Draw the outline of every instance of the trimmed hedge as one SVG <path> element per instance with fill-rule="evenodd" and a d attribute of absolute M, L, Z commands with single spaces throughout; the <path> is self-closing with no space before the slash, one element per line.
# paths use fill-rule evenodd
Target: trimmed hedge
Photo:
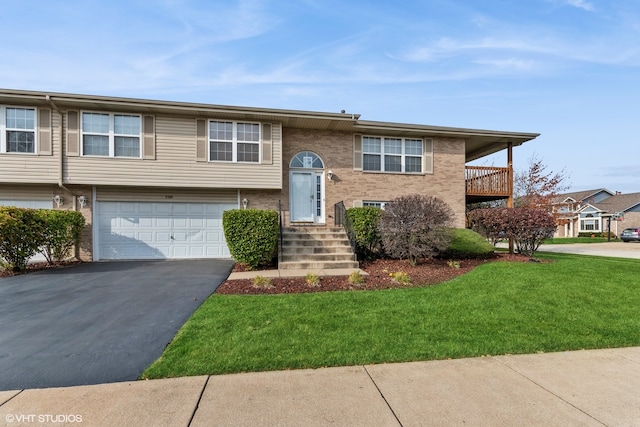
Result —
<path fill-rule="evenodd" d="M 478 233 L 469 229 L 453 229 L 453 239 L 449 246 L 439 257 L 446 259 L 484 259 L 493 257 L 495 249 L 494 246 Z"/>
<path fill-rule="evenodd" d="M 378 229 L 378 223 L 382 210 L 374 207 L 359 207 L 347 209 L 347 213 L 353 226 L 355 232 L 356 248 L 358 259 L 372 259 L 382 254 L 382 239 Z"/>
<path fill-rule="evenodd" d="M 47 209 L 41 209 L 40 212 L 45 221 L 45 228 L 40 251 L 45 257 L 50 265 L 55 261 L 63 260 L 69 256 L 70 252 L 74 245 L 79 245 L 81 234 L 85 224 L 85 218 L 80 212 L 74 211 L 66 211 Z"/>
<path fill-rule="evenodd" d="M 269 210 L 245 209 L 226 210 L 223 214 L 223 225 L 225 238 L 231 254 L 236 262 L 244 264 L 250 269 L 255 269 L 271 262 L 277 250 L 278 235 L 279 231 L 278 215 L 276 211 Z"/>
<path fill-rule="evenodd" d="M 66 258 L 73 246 L 79 244 L 81 233 L 85 223 L 85 219 L 80 212 L 48 209 L 33 209 L 8 206 L 9 207 L 0 207 L 0 254 L 9 269 L 16 271 L 24 271 L 28 260 L 39 252 L 43 254 L 49 264 Z"/>
<path fill-rule="evenodd" d="M 25 270 L 28 259 L 36 254 L 43 241 L 45 229 L 45 220 L 42 214 L 38 210 L 8 206 L 6 207 L 0 207 L 0 257 L 2 257 L 8 268 L 16 272 Z"/>

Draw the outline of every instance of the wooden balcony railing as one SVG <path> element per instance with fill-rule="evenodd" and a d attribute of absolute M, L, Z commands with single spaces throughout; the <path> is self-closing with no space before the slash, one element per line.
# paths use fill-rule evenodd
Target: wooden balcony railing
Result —
<path fill-rule="evenodd" d="M 465 171 L 466 193 L 468 202 L 472 202 L 484 200 L 492 200 L 508 198 L 512 195 L 512 174 L 510 168 L 473 166 L 466 166 Z"/>

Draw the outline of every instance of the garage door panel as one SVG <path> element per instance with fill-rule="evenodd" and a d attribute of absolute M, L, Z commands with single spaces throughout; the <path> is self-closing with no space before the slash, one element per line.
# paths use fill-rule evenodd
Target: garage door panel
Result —
<path fill-rule="evenodd" d="M 230 256 L 222 231 L 222 211 L 237 208 L 231 204 L 184 203 L 119 202 L 100 202 L 98 208 L 98 259 L 139 259 L 188 258 L 229 258 Z"/>

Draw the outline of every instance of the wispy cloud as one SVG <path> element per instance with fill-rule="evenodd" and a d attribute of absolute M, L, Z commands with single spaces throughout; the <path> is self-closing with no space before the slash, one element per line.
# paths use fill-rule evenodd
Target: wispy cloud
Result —
<path fill-rule="evenodd" d="M 585 10 L 590 12 L 595 11 L 595 7 L 594 6 L 591 2 L 584 0 L 566 0 L 566 4 L 567 4 L 571 6 Z"/>

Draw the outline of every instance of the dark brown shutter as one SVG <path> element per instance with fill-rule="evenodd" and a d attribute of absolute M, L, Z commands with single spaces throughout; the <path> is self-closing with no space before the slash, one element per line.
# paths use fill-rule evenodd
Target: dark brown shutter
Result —
<path fill-rule="evenodd" d="M 144 116 L 143 119 L 143 146 L 142 144 L 143 151 L 142 155 L 143 159 L 155 160 L 155 120 L 154 116 Z"/>
<path fill-rule="evenodd" d="M 51 118 L 51 110 L 47 108 L 40 108 L 38 111 L 38 154 L 43 155 L 52 155 L 52 141 Z"/>
<path fill-rule="evenodd" d="M 67 111 L 67 120 L 66 143 L 66 150 L 67 156 L 80 156 L 80 142 L 79 119 L 79 112 L 75 111 Z"/>
<path fill-rule="evenodd" d="M 272 139 L 272 125 L 266 123 L 262 125 L 262 164 L 273 164 L 272 147 L 273 146 Z"/>
<path fill-rule="evenodd" d="M 200 162 L 207 162 L 207 128 L 206 130 L 207 120 L 196 120 L 196 160 Z"/>
<path fill-rule="evenodd" d="M 354 140 L 353 147 L 354 145 L 353 154 L 353 166 L 354 170 L 363 170 L 362 163 L 362 135 L 356 134 L 354 136 Z"/>

